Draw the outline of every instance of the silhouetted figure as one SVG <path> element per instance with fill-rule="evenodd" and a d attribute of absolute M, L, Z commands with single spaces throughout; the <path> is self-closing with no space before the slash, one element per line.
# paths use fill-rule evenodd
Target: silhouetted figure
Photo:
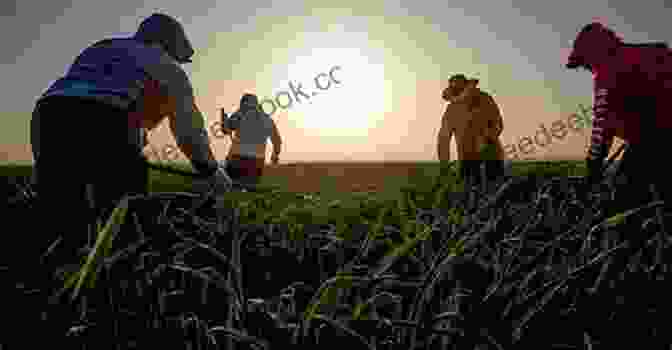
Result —
<path fill-rule="evenodd" d="M 250 94 L 244 94 L 241 99 L 239 109 L 228 118 L 222 114 L 222 129 L 225 134 L 231 135 L 232 143 L 227 159 L 226 169 L 233 179 L 243 183 L 256 184 L 260 181 L 265 164 L 266 152 L 266 144 L 269 138 L 274 146 L 270 161 L 274 164 L 278 164 L 282 141 L 278 128 L 272 118 L 263 111 L 256 95 Z"/>
<path fill-rule="evenodd" d="M 31 140 L 39 199 L 40 217 L 35 219 L 45 224 L 36 234 L 35 251 L 25 257 L 31 259 L 40 254 L 60 235 L 65 239 L 56 250 L 62 258 L 77 261 L 77 250 L 86 244 L 87 234 L 96 217 L 106 219 L 122 197 L 128 194 L 143 194 L 147 192 L 148 172 L 142 150 L 146 142 L 144 132 L 152 129 L 168 116 L 178 145 L 199 172 L 222 184 L 227 182 L 227 177 L 216 161 L 210 148 L 203 116 L 195 104 L 193 88 L 187 75 L 180 64 L 191 62 L 194 51 L 180 23 L 172 17 L 156 13 L 143 20 L 134 36 L 102 40 L 83 50 L 62 78 L 56 80 L 38 100 L 31 121 Z M 91 207 L 87 197 L 87 183 L 92 185 L 95 207 Z"/>
<path fill-rule="evenodd" d="M 619 189 L 620 206 L 632 208 L 650 200 L 649 184 L 655 184 L 663 198 L 669 200 L 671 175 L 666 158 L 656 158 L 666 155 L 667 136 L 672 132 L 672 109 L 669 103 L 672 92 L 672 55 L 666 43 L 626 44 L 610 29 L 599 23 L 592 23 L 583 27 L 576 37 L 566 68 L 570 69 L 583 68 L 593 73 L 594 80 L 593 127 L 590 148 L 586 159 L 589 172 L 587 183 L 593 186 L 601 181 L 603 163 L 613 143 L 614 136 L 621 138 L 629 145 L 622 159 L 622 168 L 630 183 Z"/>
<path fill-rule="evenodd" d="M 442 98 L 450 103 L 444 113 L 438 139 L 438 155 L 441 162 L 450 162 L 450 141 L 454 134 L 456 140 L 458 155 L 458 159 L 461 163 L 461 174 L 466 180 L 478 183 L 480 179 L 480 166 L 485 163 L 487 178 L 493 180 L 504 174 L 504 153 L 503 146 L 499 138 L 503 129 L 503 123 L 500 111 L 492 96 L 476 87 L 479 81 L 475 79 L 468 79 L 462 74 L 456 74 L 449 79 L 449 87 L 443 90 Z M 486 152 L 482 152 L 485 148 Z M 489 157 L 485 157 L 487 153 Z"/>

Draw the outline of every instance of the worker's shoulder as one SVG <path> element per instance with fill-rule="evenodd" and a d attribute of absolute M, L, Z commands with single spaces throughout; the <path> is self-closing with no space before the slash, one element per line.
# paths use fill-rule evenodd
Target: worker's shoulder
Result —
<path fill-rule="evenodd" d="M 651 43 L 624 44 L 622 54 L 615 61 L 596 76 L 596 80 L 601 80 L 603 85 L 628 89 L 641 88 L 642 84 L 668 76 L 672 73 L 672 49 L 671 51 L 665 42 L 655 42 Z"/>
<path fill-rule="evenodd" d="M 476 95 L 483 98 L 492 98 L 492 95 L 489 93 L 479 88 L 478 87 Z"/>
<path fill-rule="evenodd" d="M 668 47 L 666 43 L 653 43 L 639 50 L 642 52 L 642 60 L 648 69 L 659 70 L 661 69 L 666 72 L 672 69 L 672 50 Z"/>
<path fill-rule="evenodd" d="M 141 64 L 149 60 L 167 62 L 172 62 L 172 60 L 164 50 L 156 46 L 151 46 L 132 38 L 106 38 L 98 41 L 89 46 L 87 49 L 110 49 L 115 50 L 115 56 L 123 50 L 126 54 L 126 56 L 131 57 Z"/>
<path fill-rule="evenodd" d="M 623 44 L 623 51 L 622 59 L 616 61 L 627 67 L 635 66 L 635 67 L 644 65 L 647 68 L 662 64 L 671 64 L 672 52 L 666 42 L 654 42 L 650 43 Z"/>
<path fill-rule="evenodd" d="M 649 49 L 647 48 L 664 49 L 669 49 L 668 43 L 664 42 L 647 42 L 645 43 L 625 43 L 624 42 L 623 47 L 628 48 L 642 48 Z"/>
<path fill-rule="evenodd" d="M 480 89 L 479 88 L 476 94 L 474 94 L 479 104 L 480 103 L 496 103 L 494 98 L 493 95 L 487 92 Z"/>

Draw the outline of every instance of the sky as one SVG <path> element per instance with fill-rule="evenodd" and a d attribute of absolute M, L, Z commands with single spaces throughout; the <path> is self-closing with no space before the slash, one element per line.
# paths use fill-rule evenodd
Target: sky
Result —
<path fill-rule="evenodd" d="M 117 0 L 113 1 L 70 0 L 34 1 L 24 0 L 20 2 L 5 1 L 0 6 L 0 26 L 5 38 L 0 54 L 0 116 L 0 161 L 32 162 L 29 135 L 30 116 L 37 97 L 64 72 L 83 48 L 103 38 L 131 35 L 143 18 L 158 10 L 181 20 L 197 52 L 191 64 L 184 65 L 194 85 L 197 102 L 210 126 L 219 119 L 220 108 L 232 113 L 243 93 L 252 92 L 286 106 L 291 95 L 293 104 L 272 114 L 284 140 L 281 163 L 312 161 L 436 161 L 436 140 L 445 104 L 440 95 L 450 76 L 458 72 L 480 80 L 479 87 L 493 96 L 503 113 L 504 129 L 501 138 L 510 159 L 584 159 L 590 128 L 567 131 L 565 136 L 544 140 L 543 128 L 549 129 L 553 123 L 567 123 L 572 114 L 580 111 L 579 105 L 590 106 L 592 99 L 592 81 L 589 72 L 565 70 L 564 65 L 572 40 L 583 25 L 597 19 L 614 29 L 628 42 L 670 41 L 669 22 L 672 10 L 665 8 L 663 0 L 650 0 L 645 3 L 607 0 L 543 0 L 377 1 L 292 1 L 249 0 L 235 3 L 207 0 L 183 2 Z M 173 159 L 167 149 L 176 144 L 165 122 L 149 136 L 151 147 L 164 161 Z M 210 133 L 212 149 L 219 160 L 226 157 L 230 141 Z M 316 89 L 314 78 L 322 73 L 319 83 L 326 88 L 330 70 L 334 79 L 326 90 Z M 301 84 L 309 99 L 293 94 L 291 86 Z M 83 145 L 82 152 L 89 152 L 91 145 Z M 263 109 L 272 111 L 270 102 Z"/>

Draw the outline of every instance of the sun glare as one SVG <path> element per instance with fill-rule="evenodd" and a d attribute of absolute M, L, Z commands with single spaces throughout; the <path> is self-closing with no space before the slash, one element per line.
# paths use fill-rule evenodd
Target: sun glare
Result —
<path fill-rule="evenodd" d="M 385 99 L 384 69 L 381 63 L 374 63 L 358 49 L 350 48 L 337 48 L 331 49 L 322 48 L 312 50 L 308 55 L 298 56 L 288 68 L 288 76 L 292 81 L 301 83 L 306 94 L 311 95 L 310 100 L 295 104 L 288 112 L 288 117 L 298 126 L 304 129 L 306 133 L 330 137 L 366 137 L 369 131 L 382 121 Z"/>

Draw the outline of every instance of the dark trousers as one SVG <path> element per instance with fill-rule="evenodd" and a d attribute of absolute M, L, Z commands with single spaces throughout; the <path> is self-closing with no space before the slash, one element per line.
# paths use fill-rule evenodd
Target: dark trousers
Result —
<path fill-rule="evenodd" d="M 264 159 L 260 159 L 255 157 L 250 157 L 238 155 L 230 155 L 227 159 L 227 165 L 226 170 L 230 177 L 235 181 L 247 184 L 258 184 L 263 173 L 264 163 Z"/>
<path fill-rule="evenodd" d="M 35 232 L 31 247 L 35 249 L 34 254 L 42 254 L 60 235 L 63 239 L 60 251 L 72 254 L 87 243 L 89 230 L 99 217 L 105 222 L 121 198 L 127 194 L 147 194 L 148 172 L 144 157 L 136 145 L 129 144 L 128 118 L 125 110 L 94 101 L 72 97 L 58 97 L 45 98 L 36 106 L 41 125 L 39 137 L 40 149 L 39 157 L 34 161 L 37 174 L 38 215 L 35 219 L 39 227 Z M 89 201 L 87 194 L 87 184 L 91 184 L 93 204 Z"/>
<path fill-rule="evenodd" d="M 668 165 L 667 138 L 672 130 L 657 128 L 654 117 L 657 113 L 654 102 L 647 101 L 639 106 L 646 109 L 641 113 L 640 136 L 640 142 L 630 142 L 622 157 L 620 167 L 627 180 L 626 184 L 617 188 L 616 206 L 620 208 L 632 208 L 643 205 L 653 200 L 649 188 L 652 183 L 655 187 L 662 200 L 667 202 L 672 201 L 672 167 Z M 665 204 L 668 210 L 672 207 L 670 204 Z"/>
<path fill-rule="evenodd" d="M 504 160 L 463 160 L 460 170 L 462 178 L 466 181 L 468 181 L 474 184 L 479 184 L 482 182 L 481 175 L 481 169 L 485 168 L 486 181 L 494 181 L 504 174 Z"/>
<path fill-rule="evenodd" d="M 620 167 L 627 180 L 626 184 L 622 185 L 617 188 L 617 201 L 620 208 L 633 208 L 654 200 L 649 188 L 651 184 L 656 185 L 656 190 L 661 198 L 659 198 L 668 202 L 672 199 L 672 190 L 670 183 L 672 177 L 672 173 L 666 159 L 661 159 L 661 156 L 665 156 L 664 148 L 654 142 L 647 141 L 636 144 L 629 144 L 623 155 Z M 651 137 L 650 140 L 654 140 L 658 137 Z M 671 204 L 665 204 L 669 208 Z"/>

